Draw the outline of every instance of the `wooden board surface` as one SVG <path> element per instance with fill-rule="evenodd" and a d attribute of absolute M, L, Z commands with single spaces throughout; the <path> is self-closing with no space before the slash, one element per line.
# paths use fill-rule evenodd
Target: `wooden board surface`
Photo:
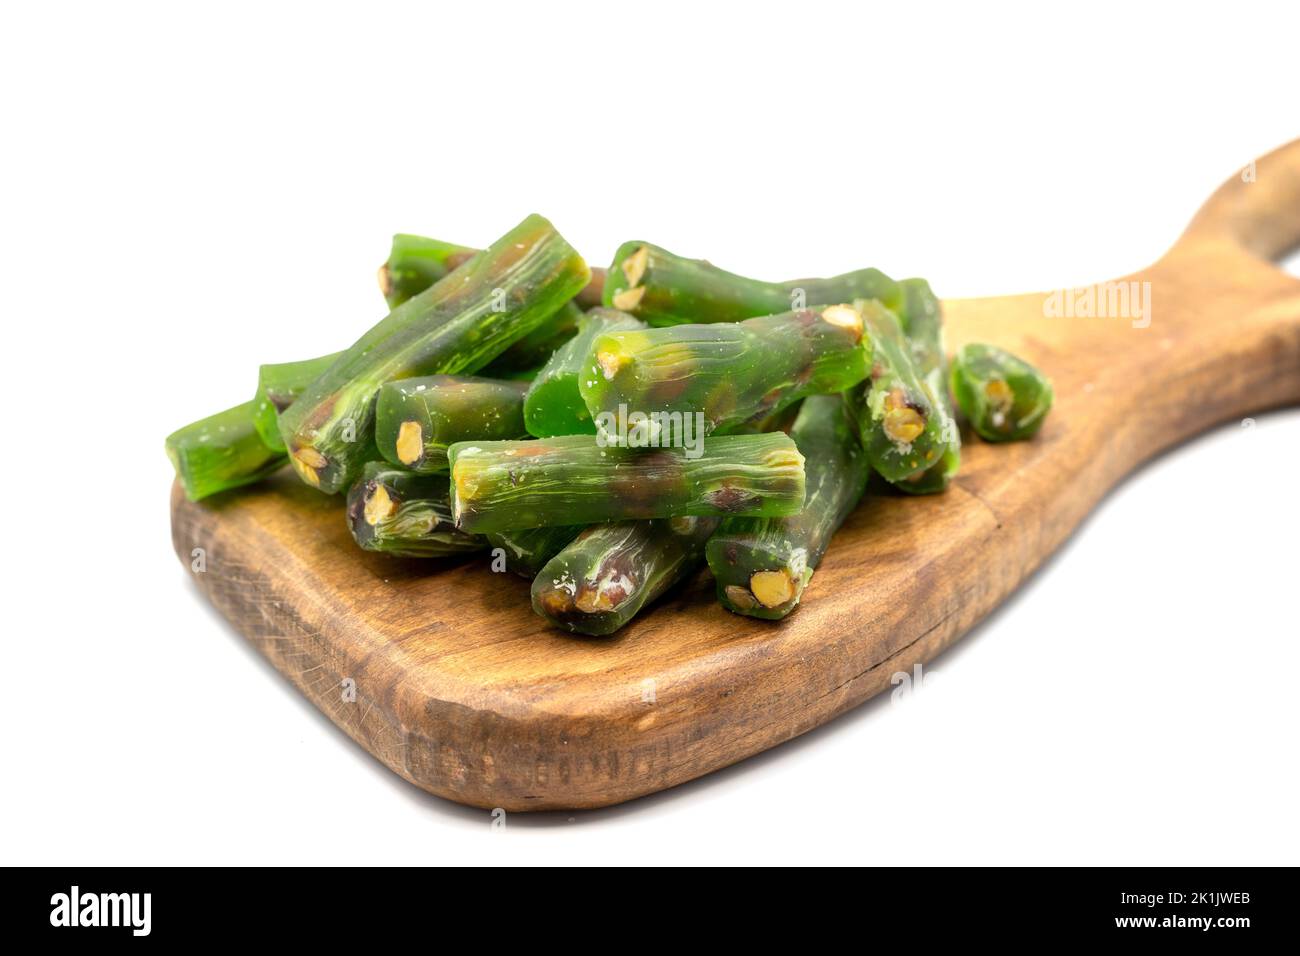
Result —
<path fill-rule="evenodd" d="M 344 525 L 341 502 L 308 489 L 287 472 L 263 486 L 191 504 L 173 490 L 173 546 L 187 568 L 194 548 L 204 549 L 205 570 L 193 576 L 214 605 L 291 681 L 347 733 L 397 773 L 424 789 L 462 803 L 515 810 L 599 807 L 658 791 L 743 759 L 813 728 L 889 687 L 891 675 L 932 658 L 988 613 L 1056 548 L 1108 489 L 1147 458 L 1211 425 L 1300 400 L 1300 283 L 1269 263 L 1300 241 L 1300 145 L 1299 141 L 1257 161 L 1253 183 L 1235 176 L 1208 202 L 1176 246 L 1155 266 L 1118 281 L 1150 282 L 1150 318 L 1054 316 L 1044 294 L 944 302 L 949 348 L 984 340 L 1019 353 L 1052 375 L 1058 399 L 1041 434 L 1032 442 L 991 447 L 967 435 L 962 471 L 947 494 L 933 498 L 871 495 L 840 530 L 794 615 L 779 624 L 741 618 L 718 607 L 707 570 L 677 589 L 612 638 L 581 638 L 552 630 L 530 610 L 528 582 L 489 570 L 487 555 L 457 562 L 400 561 L 359 551 Z"/>

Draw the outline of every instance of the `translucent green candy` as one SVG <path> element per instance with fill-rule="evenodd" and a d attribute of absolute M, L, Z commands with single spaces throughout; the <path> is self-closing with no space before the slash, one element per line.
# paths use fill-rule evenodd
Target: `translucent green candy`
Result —
<path fill-rule="evenodd" d="M 677 517 L 650 521 L 624 521 L 588 527 L 537 574 L 532 586 L 532 601 L 535 611 L 557 626 L 576 633 L 599 636 L 607 635 L 622 627 L 645 606 L 698 566 L 706 543 L 719 521 L 713 517 Z"/>
<path fill-rule="evenodd" d="M 283 453 L 288 451 L 279 430 L 279 415 L 292 404 L 295 399 L 343 353 L 333 353 L 319 358 L 294 362 L 260 365 L 258 383 L 255 399 L 254 421 L 259 435 L 268 447 Z"/>
<path fill-rule="evenodd" d="M 684 258 L 648 243 L 636 241 L 621 245 L 605 278 L 603 304 L 627 312 L 653 326 L 695 323 L 733 322 L 815 306 L 849 302 L 859 299 L 878 299 L 891 309 L 902 304 L 898 284 L 877 269 L 864 269 L 827 279 L 806 279 L 783 282 L 766 282 L 735 275 L 704 261 Z"/>
<path fill-rule="evenodd" d="M 447 472 L 447 448 L 456 441 L 517 439 L 525 436 L 523 402 L 529 383 L 468 376 L 435 375 L 388 382 L 380 388 L 376 402 L 375 423 L 376 444 L 381 455 L 391 463 L 425 474 Z"/>
<path fill-rule="evenodd" d="M 428 288 L 473 257 L 479 254 L 479 250 L 421 236 L 399 234 L 394 236 L 389 260 L 379 269 L 379 285 L 391 310 Z M 510 377 L 523 369 L 535 369 L 547 360 L 556 349 L 575 334 L 582 311 L 575 300 L 568 303 L 535 329 L 512 344 L 490 363 L 484 372 L 491 377 Z M 599 303 L 599 289 L 594 300 Z"/>
<path fill-rule="evenodd" d="M 379 284 L 389 308 L 393 309 L 428 288 L 451 272 L 478 250 L 417 235 L 398 234 L 393 236 L 390 255 L 379 271 Z"/>
<path fill-rule="evenodd" d="M 457 527 L 470 532 L 493 532 L 550 525 L 568 525 L 686 515 L 748 514 L 773 517 L 797 513 L 804 503 L 804 462 L 791 438 L 782 433 L 711 437 L 690 448 L 634 449 L 601 445 L 594 436 L 564 436 L 528 441 L 462 442 L 451 446 L 452 501 Z"/>
<path fill-rule="evenodd" d="M 579 389 L 579 381 L 596 338 L 604 333 L 645 328 L 645 324 L 617 310 L 599 308 L 593 310 L 584 317 L 576 336 L 559 348 L 534 378 L 524 403 L 524 417 L 528 432 L 536 437 L 578 434 L 595 434 L 596 429 Z"/>
<path fill-rule="evenodd" d="M 900 312 L 905 332 L 911 344 L 913 357 L 926 389 L 933 399 L 935 413 L 939 418 L 941 435 L 946 441 L 938 462 L 923 471 L 894 483 L 897 488 L 911 494 L 930 494 L 944 491 L 959 470 L 961 461 L 961 441 L 952 403 L 948 393 L 940 302 L 925 279 L 913 278 L 900 281 L 903 294 L 903 305 Z"/>
<path fill-rule="evenodd" d="M 493 549 L 500 549 L 507 569 L 530 580 L 557 554 L 565 547 L 583 530 L 582 526 L 569 526 L 551 526 L 487 533 L 486 538 Z"/>
<path fill-rule="evenodd" d="M 350 347 L 280 416 L 280 429 L 296 471 L 304 481 L 330 494 L 349 487 L 360 472 L 374 429 L 374 401 L 383 383 L 421 375 L 471 373 L 483 367 L 510 345 L 551 317 L 586 284 L 590 274 L 584 262 L 546 219 L 534 215 L 425 291 L 403 303 Z"/>
<path fill-rule="evenodd" d="M 484 538 L 459 531 L 453 523 L 449 504 L 448 481 L 446 475 L 418 475 L 392 466 L 385 462 L 371 461 L 364 466 L 361 476 L 348 493 L 346 514 L 349 527 L 356 542 L 365 550 L 410 557 L 437 557 L 483 550 L 488 546 Z"/>
<path fill-rule="evenodd" d="M 951 370 L 951 387 L 960 408 L 976 432 L 986 440 L 994 442 L 1027 439 L 1038 433 L 1052 404 L 1054 395 L 1051 381 L 1039 370 L 1007 351 L 985 344 L 972 344 L 964 347 L 954 358 Z"/>
<path fill-rule="evenodd" d="M 391 309 L 420 293 L 477 254 L 479 250 L 432 238 L 408 234 L 397 234 L 392 237 L 390 256 L 378 271 L 379 287 Z M 605 269 L 593 267 L 588 283 L 574 298 L 573 302 L 580 312 L 600 305 L 605 281 Z"/>
<path fill-rule="evenodd" d="M 499 356 L 483 369 L 483 374 L 489 377 L 504 378 L 519 378 L 523 372 L 529 371 L 533 374 L 552 357 L 555 352 L 576 335 L 584 313 L 572 299 L 535 330 L 511 345 Z"/>
<path fill-rule="evenodd" d="M 789 433 L 805 459 L 807 497 L 802 512 L 782 518 L 728 517 L 709 541 L 706 555 L 716 581 L 719 601 L 732 612 L 768 619 L 779 619 L 790 613 L 798 604 L 835 531 L 856 506 L 865 489 L 870 469 L 841 396 L 814 396 L 805 400 Z"/>
<path fill-rule="evenodd" d="M 860 440 L 867 452 L 871 467 L 891 482 L 900 482 L 939 464 L 955 433 L 955 427 L 918 369 L 910 343 L 897 316 L 878 302 L 858 302 L 874 348 L 874 360 L 868 384 L 848 390 L 846 398 L 858 424 Z"/>
<path fill-rule="evenodd" d="M 255 402 L 247 402 L 193 423 L 175 431 L 165 440 L 165 449 L 185 493 L 190 500 L 199 500 L 215 493 L 257 481 L 283 466 L 286 460 L 284 454 L 268 448 L 259 435 L 254 422 Z"/>
<path fill-rule="evenodd" d="M 864 332 L 863 315 L 852 305 L 829 305 L 731 323 L 697 324 L 600 334 L 593 342 L 578 388 L 599 432 L 611 443 L 629 442 L 628 423 L 634 413 L 646 418 L 644 429 L 652 437 L 665 428 L 676 429 L 690 418 L 702 420 L 705 435 L 717 429 L 733 430 L 747 422 L 762 420 L 807 395 L 840 392 L 866 379 L 871 367 L 872 341 Z"/>

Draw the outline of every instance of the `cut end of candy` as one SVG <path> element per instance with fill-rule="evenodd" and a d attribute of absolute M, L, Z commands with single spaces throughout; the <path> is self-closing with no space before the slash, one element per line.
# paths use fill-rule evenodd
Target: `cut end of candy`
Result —
<path fill-rule="evenodd" d="M 993 379 L 988 382 L 985 388 L 986 397 L 994 411 L 1004 414 L 1008 413 L 1013 406 L 1015 397 L 1013 391 L 1006 381 L 999 379 Z"/>
<path fill-rule="evenodd" d="M 641 246 L 621 263 L 621 268 L 628 283 L 629 290 L 639 285 L 645 273 L 648 263 L 649 248 L 645 246 Z"/>
<path fill-rule="evenodd" d="M 364 510 L 364 517 L 367 523 L 373 527 L 394 514 L 397 509 L 397 503 L 392 499 L 384 485 L 377 483 L 366 499 Z"/>
<path fill-rule="evenodd" d="M 408 420 L 401 423 L 395 445 L 397 456 L 402 463 L 408 466 L 413 466 L 419 463 L 424 453 L 424 444 L 421 424 L 416 421 Z"/>
<path fill-rule="evenodd" d="M 760 571 L 753 574 L 750 580 L 750 590 L 759 603 L 768 608 L 774 608 L 789 602 L 795 595 L 795 584 L 789 573 L 783 569 L 776 571 Z"/>
<path fill-rule="evenodd" d="M 753 594 L 746 588 L 736 585 L 729 585 L 724 588 L 724 592 L 728 600 L 736 607 L 743 610 L 751 610 L 759 605 Z"/>
<path fill-rule="evenodd" d="M 295 470 L 305 482 L 316 488 L 320 488 L 320 471 L 328 466 L 328 459 L 314 448 L 302 447 L 294 450 L 289 458 Z"/>
<path fill-rule="evenodd" d="M 602 349 L 597 355 L 597 363 L 606 381 L 612 381 L 624 364 L 625 358 L 622 354 Z"/>
<path fill-rule="evenodd" d="M 615 308 L 628 312 L 634 311 L 639 305 L 645 293 L 645 286 L 639 286 L 634 288 L 629 288 L 618 291 L 612 298 L 612 303 Z"/>
<path fill-rule="evenodd" d="M 892 441 L 902 444 L 909 445 L 921 435 L 925 426 L 925 420 L 919 412 L 908 405 L 891 409 L 885 414 L 883 421 L 883 429 L 885 433 Z"/>
<path fill-rule="evenodd" d="M 861 340 L 864 328 L 863 318 L 860 310 L 848 305 L 834 305 L 824 309 L 822 313 L 823 320 L 832 325 L 848 330 L 855 336 L 855 340 Z"/>

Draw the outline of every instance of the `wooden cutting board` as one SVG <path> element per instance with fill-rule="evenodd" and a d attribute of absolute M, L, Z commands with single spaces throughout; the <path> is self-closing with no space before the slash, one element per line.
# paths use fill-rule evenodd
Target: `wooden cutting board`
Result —
<path fill-rule="evenodd" d="M 173 547 L 187 568 L 201 547 L 204 569 L 193 576 L 209 599 L 283 674 L 348 734 L 394 771 L 428 791 L 468 805 L 514 811 L 605 806 L 670 787 L 746 758 L 810 730 L 890 687 L 891 676 L 931 659 L 979 621 L 1056 549 L 1107 490 L 1149 457 L 1215 424 L 1300 400 L 1300 282 L 1270 264 L 1300 241 L 1300 140 L 1259 160 L 1217 191 L 1169 253 L 1153 266 L 1116 282 L 1138 283 L 1128 308 L 1104 288 L 1089 318 L 1086 294 L 1035 294 L 944 302 L 950 348 L 981 340 L 1012 349 L 1049 373 L 1056 383 L 1056 405 L 1037 439 L 993 447 L 967 435 L 961 474 L 945 495 L 923 498 L 872 495 L 840 530 L 797 611 L 783 623 L 760 622 L 730 614 L 717 605 L 707 570 L 671 593 L 612 638 L 586 639 L 552 630 L 530 610 L 528 582 L 489 570 L 487 555 L 458 563 L 403 561 L 360 552 L 345 529 L 340 500 L 324 497 L 285 473 L 263 486 L 195 504 L 172 492 Z M 1136 311 L 1149 288 L 1149 323 Z"/>

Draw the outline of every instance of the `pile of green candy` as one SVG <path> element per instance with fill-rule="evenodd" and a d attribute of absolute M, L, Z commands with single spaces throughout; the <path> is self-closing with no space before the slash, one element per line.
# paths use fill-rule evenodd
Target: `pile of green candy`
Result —
<path fill-rule="evenodd" d="M 483 251 L 417 236 L 397 235 L 379 281 L 391 312 L 346 350 L 317 358 L 261 367 L 254 400 L 185 427 L 168 436 L 166 448 L 186 495 L 193 500 L 256 482 L 289 463 L 303 481 L 325 493 L 347 493 L 346 518 L 359 547 L 392 555 L 436 558 L 492 551 L 494 562 L 531 579 L 533 609 L 562 629 L 592 635 L 610 634 L 707 559 L 722 605 L 737 614 L 779 620 L 796 608 L 835 531 L 860 502 L 871 472 L 908 495 L 943 492 L 961 466 L 957 411 L 989 442 L 1032 438 L 1053 402 L 1049 379 L 1021 359 L 989 345 L 968 345 L 949 360 L 944 351 L 940 303 L 923 279 L 894 280 L 873 268 L 824 279 L 762 283 L 639 241 L 621 245 L 608 271 L 592 270 L 546 219 L 534 214 Z"/>

